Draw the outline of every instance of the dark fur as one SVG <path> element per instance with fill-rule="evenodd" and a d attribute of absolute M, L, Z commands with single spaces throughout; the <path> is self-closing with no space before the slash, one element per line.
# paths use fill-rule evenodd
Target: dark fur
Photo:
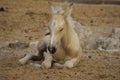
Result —
<path fill-rule="evenodd" d="M 49 32 L 45 34 L 45 36 L 50 35 L 50 32 Z"/>

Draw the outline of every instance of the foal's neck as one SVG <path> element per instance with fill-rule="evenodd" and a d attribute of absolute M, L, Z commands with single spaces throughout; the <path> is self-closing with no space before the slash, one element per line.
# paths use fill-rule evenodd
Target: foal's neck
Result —
<path fill-rule="evenodd" d="M 66 19 L 65 31 L 62 39 L 63 45 L 69 45 L 72 41 L 73 36 L 75 32 L 73 28 L 71 26 L 67 20 Z"/>

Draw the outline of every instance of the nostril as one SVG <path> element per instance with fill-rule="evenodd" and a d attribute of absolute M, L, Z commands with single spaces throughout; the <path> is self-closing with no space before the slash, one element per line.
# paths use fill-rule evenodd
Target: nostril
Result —
<path fill-rule="evenodd" d="M 49 49 L 50 53 L 54 54 L 56 52 L 56 48 L 54 47 L 52 47 L 48 46 L 48 51 Z"/>
<path fill-rule="evenodd" d="M 56 48 L 54 47 L 52 47 L 53 51 L 56 52 Z"/>

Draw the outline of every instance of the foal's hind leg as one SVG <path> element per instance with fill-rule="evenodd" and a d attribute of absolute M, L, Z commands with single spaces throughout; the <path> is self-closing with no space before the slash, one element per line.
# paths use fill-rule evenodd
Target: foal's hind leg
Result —
<path fill-rule="evenodd" d="M 39 52 L 38 52 L 37 48 L 33 48 L 35 49 L 31 48 L 25 56 L 18 61 L 18 63 L 24 65 L 22 64 L 26 64 L 29 60 L 39 56 Z"/>
<path fill-rule="evenodd" d="M 49 38 L 49 35 L 48 35 L 46 36 L 45 36 L 40 44 L 37 44 L 39 45 L 35 48 L 35 52 L 31 52 L 31 53 L 25 55 L 25 57 L 24 57 L 17 62 L 20 64 L 26 64 L 28 61 L 34 59 L 32 60 L 39 59 L 39 60 L 43 59 L 43 52 L 46 51 Z"/>

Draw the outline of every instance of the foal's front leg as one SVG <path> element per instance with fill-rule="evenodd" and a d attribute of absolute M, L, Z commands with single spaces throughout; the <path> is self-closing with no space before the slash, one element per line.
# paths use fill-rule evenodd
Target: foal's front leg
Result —
<path fill-rule="evenodd" d="M 78 63 L 78 61 L 79 63 L 78 58 L 74 58 L 72 59 L 71 59 L 65 62 L 64 65 L 65 68 L 71 68 L 75 67 Z"/>
<path fill-rule="evenodd" d="M 50 68 L 52 64 L 53 58 L 52 56 L 49 52 L 49 51 L 45 52 L 44 53 L 44 61 L 42 63 L 42 68 Z"/>
<path fill-rule="evenodd" d="M 78 63 L 79 62 L 78 58 L 72 58 L 74 59 L 67 60 L 64 64 L 54 63 L 53 66 L 59 68 L 71 68 L 75 67 Z"/>

